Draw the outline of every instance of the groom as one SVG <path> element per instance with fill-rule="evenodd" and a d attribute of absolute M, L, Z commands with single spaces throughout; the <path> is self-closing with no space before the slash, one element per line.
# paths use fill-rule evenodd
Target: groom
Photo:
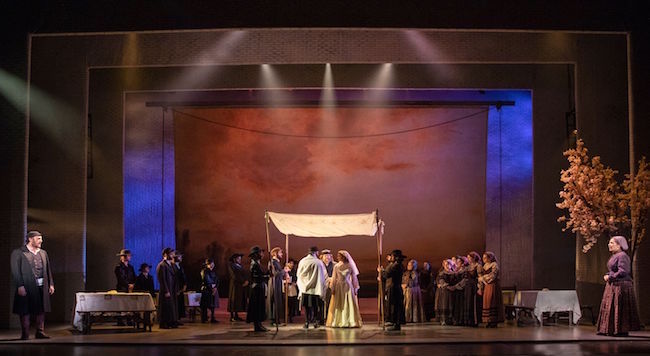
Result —
<path fill-rule="evenodd" d="M 307 256 L 301 259 L 298 265 L 297 274 L 297 283 L 299 290 L 299 297 L 301 304 L 306 310 L 306 319 L 304 328 L 308 330 L 309 322 L 313 324 L 315 329 L 319 327 L 320 312 L 319 307 L 321 300 L 325 298 L 326 294 L 327 285 L 326 281 L 328 277 L 326 268 L 322 261 L 318 257 L 318 247 L 311 247 Z"/>

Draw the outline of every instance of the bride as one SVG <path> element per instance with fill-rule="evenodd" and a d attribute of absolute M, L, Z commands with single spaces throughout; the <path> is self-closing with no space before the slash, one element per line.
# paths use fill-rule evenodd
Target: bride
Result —
<path fill-rule="evenodd" d="M 326 325 L 329 327 L 362 327 L 362 322 L 358 302 L 357 293 L 359 289 L 359 285 L 357 277 L 359 273 L 356 264 L 348 252 L 344 250 L 339 250 L 337 256 L 338 262 L 334 267 L 330 285 L 332 291 Z"/>

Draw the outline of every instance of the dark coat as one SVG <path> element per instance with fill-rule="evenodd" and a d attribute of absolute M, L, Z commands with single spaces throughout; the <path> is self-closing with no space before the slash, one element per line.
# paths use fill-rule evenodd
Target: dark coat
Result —
<path fill-rule="evenodd" d="M 130 263 L 128 266 L 121 262 L 115 266 L 114 272 L 117 281 L 116 286 L 116 290 L 119 292 L 128 292 L 128 284 L 135 284 L 136 278 L 134 267 Z"/>
<path fill-rule="evenodd" d="M 285 300 L 283 290 L 284 270 L 279 260 L 273 259 L 271 260 L 272 266 L 272 272 L 273 274 L 269 284 L 269 291 L 268 295 L 269 299 L 269 318 L 275 320 L 277 315 L 277 322 L 284 320 L 285 314 Z"/>
<path fill-rule="evenodd" d="M 161 326 L 169 326 L 175 324 L 178 319 L 177 300 L 177 289 L 176 282 L 175 267 L 163 260 L 157 265 L 156 272 L 160 287 L 158 299 L 159 299 L 159 320 Z M 169 293 L 169 297 L 164 296 Z"/>
<path fill-rule="evenodd" d="M 48 255 L 45 250 L 40 249 L 39 254 L 43 262 L 43 281 L 42 292 L 37 285 L 32 268 L 27 256 L 32 253 L 24 245 L 21 249 L 16 249 L 12 252 L 10 261 L 11 265 L 11 272 L 16 289 L 21 286 L 25 287 L 27 294 L 26 296 L 19 296 L 17 289 L 15 295 L 13 309 L 13 313 L 21 315 L 32 314 L 38 314 L 42 311 L 47 312 L 51 311 L 49 288 L 54 285 L 51 268 Z"/>
<path fill-rule="evenodd" d="M 214 308 L 219 306 L 216 303 L 215 299 L 218 295 L 216 291 L 219 282 L 215 269 L 204 268 L 201 272 L 202 285 L 201 286 L 201 297 L 200 304 L 201 308 Z"/>
<path fill-rule="evenodd" d="M 385 282 L 385 307 L 384 312 L 386 321 L 398 324 L 405 324 L 405 311 L 403 291 L 401 285 L 404 269 L 401 261 L 398 261 L 389 263 L 382 273 L 382 278 Z"/>
<path fill-rule="evenodd" d="M 243 285 L 247 278 L 246 273 L 242 265 L 230 262 L 229 267 L 229 273 L 230 277 L 229 286 L 229 293 L 228 312 L 241 312 L 246 311 L 246 301 L 245 288 Z"/>
<path fill-rule="evenodd" d="M 269 275 L 265 270 L 264 272 L 258 260 L 251 260 L 250 273 L 250 288 L 251 288 L 246 321 L 249 322 L 260 322 L 266 320 L 266 304 L 265 295 L 266 285 Z"/>
<path fill-rule="evenodd" d="M 141 273 L 136 278 L 134 289 L 134 291 L 141 292 L 147 292 L 151 294 L 153 296 L 155 293 L 154 285 L 153 276 L 150 274 L 146 276 L 145 275 Z"/>

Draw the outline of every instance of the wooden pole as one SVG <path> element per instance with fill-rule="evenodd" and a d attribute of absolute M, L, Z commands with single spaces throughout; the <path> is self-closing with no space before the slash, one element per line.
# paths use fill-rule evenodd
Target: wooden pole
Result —
<path fill-rule="evenodd" d="M 382 330 L 385 328 L 384 321 L 384 304 L 383 299 L 384 299 L 382 278 L 381 272 L 378 271 L 378 325 L 382 326 Z M 378 263 L 378 267 L 381 267 L 382 251 L 382 225 L 379 216 L 378 209 L 376 210 L 377 234 L 377 245 Z"/>
<path fill-rule="evenodd" d="M 288 298 L 289 284 L 287 280 L 283 274 L 283 278 L 285 287 L 285 324 L 287 324 L 288 326 L 289 320 L 289 315 Z M 285 234 L 285 267 L 288 263 L 289 259 L 289 238 L 288 234 Z"/>
<path fill-rule="evenodd" d="M 269 223 L 270 219 L 269 216 L 268 211 L 265 211 L 266 232 L 267 246 L 267 250 L 269 262 L 269 266 L 270 266 L 272 272 L 272 276 L 274 276 L 276 272 L 273 267 L 272 257 L 271 256 L 270 251 L 271 249 L 269 229 Z M 275 311 L 275 318 L 276 334 L 278 331 L 278 327 L 279 319 L 277 315 L 277 306 L 276 304 Z M 274 286 L 273 280 L 270 280 L 269 286 Z M 275 300 L 275 298 L 272 299 Z"/>

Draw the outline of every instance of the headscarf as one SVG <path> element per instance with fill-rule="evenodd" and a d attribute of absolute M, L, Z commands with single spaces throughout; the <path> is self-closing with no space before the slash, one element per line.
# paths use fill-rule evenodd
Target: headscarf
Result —
<path fill-rule="evenodd" d="M 623 236 L 617 235 L 619 236 L 614 236 L 610 239 L 613 239 L 619 245 L 623 251 L 627 251 L 629 247 L 628 246 L 627 239 Z"/>
<path fill-rule="evenodd" d="M 347 258 L 351 270 L 354 275 L 357 276 L 359 275 L 359 271 L 352 257 L 347 250 L 339 250 L 338 253 L 339 253 L 346 257 L 346 260 Z"/>
<path fill-rule="evenodd" d="M 497 262 L 497 260 L 495 254 L 492 252 L 488 251 L 484 253 L 484 254 L 488 256 L 488 260 L 491 262 Z"/>

